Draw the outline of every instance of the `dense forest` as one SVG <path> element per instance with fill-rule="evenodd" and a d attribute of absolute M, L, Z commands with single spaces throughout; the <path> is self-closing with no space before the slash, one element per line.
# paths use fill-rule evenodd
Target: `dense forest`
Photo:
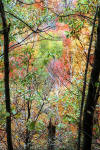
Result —
<path fill-rule="evenodd" d="M 0 150 L 100 150 L 100 0 L 0 0 Z"/>

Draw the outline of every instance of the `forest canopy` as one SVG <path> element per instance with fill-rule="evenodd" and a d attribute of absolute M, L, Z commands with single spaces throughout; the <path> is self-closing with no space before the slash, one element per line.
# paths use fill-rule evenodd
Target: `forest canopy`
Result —
<path fill-rule="evenodd" d="M 0 149 L 3 150 L 100 150 L 100 1 L 98 0 L 30 0 L 0 0 Z"/>

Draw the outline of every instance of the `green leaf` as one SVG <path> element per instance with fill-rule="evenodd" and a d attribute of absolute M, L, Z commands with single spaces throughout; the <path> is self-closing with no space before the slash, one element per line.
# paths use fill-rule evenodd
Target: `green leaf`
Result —
<path fill-rule="evenodd" d="M 58 128 L 64 128 L 66 126 L 62 123 L 59 123 L 58 126 Z"/>
<path fill-rule="evenodd" d="M 31 121 L 31 123 L 29 120 L 28 124 L 28 128 L 30 131 L 34 130 L 35 126 L 35 121 Z"/>
<path fill-rule="evenodd" d="M 8 112 L 6 112 L 5 116 L 8 117 L 10 116 L 10 113 Z"/>
<path fill-rule="evenodd" d="M 98 87 L 100 83 L 98 81 L 97 83 L 96 81 L 95 86 Z"/>
<path fill-rule="evenodd" d="M 17 114 L 16 113 L 15 109 L 13 109 L 12 112 L 13 115 Z"/>

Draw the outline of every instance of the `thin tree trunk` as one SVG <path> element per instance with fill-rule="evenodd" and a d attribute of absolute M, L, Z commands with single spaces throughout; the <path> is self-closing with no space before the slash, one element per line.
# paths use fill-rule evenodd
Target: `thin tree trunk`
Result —
<path fill-rule="evenodd" d="M 56 128 L 53 124 L 52 126 L 52 123 L 50 118 L 48 129 L 48 150 L 54 150 L 55 148 L 54 149 L 55 139 Z"/>
<path fill-rule="evenodd" d="M 83 137 L 84 135 L 83 142 L 83 150 L 91 150 L 92 138 L 93 125 L 93 121 L 94 113 L 97 102 L 98 96 L 96 96 L 98 92 L 99 87 L 97 85 L 98 81 L 99 82 L 100 66 L 100 8 L 98 8 L 98 22 L 97 35 L 97 39 L 95 51 L 94 56 L 94 63 L 91 74 L 89 85 L 87 98 L 84 111 L 83 126 Z"/>
<path fill-rule="evenodd" d="M 29 132 L 28 128 L 26 128 L 26 150 L 30 150 L 30 130 Z M 30 118 L 30 105 L 28 100 L 27 105 L 27 110 L 28 112 L 27 123 Z"/>
<path fill-rule="evenodd" d="M 8 145 L 7 149 L 9 150 L 13 150 L 12 140 L 11 129 L 11 111 L 10 100 L 10 96 L 9 81 L 9 59 L 8 55 L 9 47 L 9 34 L 10 26 L 7 25 L 6 16 L 5 17 L 4 7 L 2 1 L 3 0 L 0 0 L 0 13 L 2 20 L 3 27 L 4 41 L 4 75 L 5 91 L 5 99 L 6 107 L 6 111 L 9 115 L 6 119 L 6 125 L 7 141 L 7 145 Z"/>
<path fill-rule="evenodd" d="M 84 80 L 83 88 L 82 93 L 82 98 L 80 110 L 79 124 L 78 135 L 78 143 L 77 150 L 80 150 L 81 140 L 82 125 L 82 119 L 83 113 L 83 109 L 85 97 L 86 85 L 87 81 L 87 77 L 89 62 L 91 49 L 93 38 L 93 36 L 95 25 L 97 13 L 97 9 L 98 9 L 97 7 L 96 12 L 94 18 L 92 29 L 90 40 L 88 51 L 87 60 L 85 69 Z"/>
<path fill-rule="evenodd" d="M 26 129 L 26 138 L 25 142 L 26 146 L 26 150 L 30 150 L 30 132 L 27 126 Z M 27 123 L 29 121 L 31 114 L 31 112 L 30 101 L 27 101 L 27 116 L 28 114 L 27 119 Z M 31 54 L 29 58 L 28 57 L 27 68 L 27 75 L 29 72 L 29 61 L 31 58 Z M 28 88 L 28 91 L 30 91 L 30 85 Z M 31 98 L 31 93 L 30 96 Z"/>

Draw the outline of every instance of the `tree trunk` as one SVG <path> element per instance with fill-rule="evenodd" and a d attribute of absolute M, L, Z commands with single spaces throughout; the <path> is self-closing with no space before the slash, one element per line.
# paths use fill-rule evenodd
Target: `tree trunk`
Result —
<path fill-rule="evenodd" d="M 93 125 L 93 121 L 94 113 L 98 98 L 99 95 L 98 94 L 100 89 L 97 85 L 98 82 L 100 85 L 99 81 L 100 67 L 100 8 L 98 8 L 98 22 L 97 35 L 97 39 L 94 55 L 94 63 L 91 74 L 89 85 L 87 98 L 84 111 L 83 124 L 83 150 L 91 150 L 92 138 Z"/>
<path fill-rule="evenodd" d="M 82 126 L 82 122 L 83 112 L 85 97 L 86 89 L 87 77 L 88 69 L 90 57 L 90 54 L 92 45 L 94 32 L 96 19 L 98 10 L 98 8 L 96 8 L 96 12 L 94 16 L 94 19 L 91 33 L 89 47 L 88 49 L 87 60 L 85 69 L 84 80 L 82 94 L 82 98 L 80 110 L 79 124 L 78 137 L 78 143 L 77 150 L 80 150 L 81 142 L 81 138 Z"/>
<path fill-rule="evenodd" d="M 26 150 L 30 150 L 30 130 L 29 132 L 28 127 L 26 127 Z M 27 103 L 27 110 L 28 114 L 27 121 L 28 122 L 30 118 L 30 111 L 29 100 Z"/>
<path fill-rule="evenodd" d="M 0 0 L 0 13 L 2 21 L 3 27 L 4 43 L 4 75 L 5 91 L 5 99 L 6 107 L 6 111 L 9 115 L 8 117 L 7 115 L 6 121 L 6 125 L 7 141 L 7 145 L 8 145 L 7 149 L 9 150 L 13 150 L 12 142 L 11 127 L 11 111 L 10 100 L 10 96 L 9 81 L 9 59 L 8 55 L 9 47 L 9 32 L 10 28 L 7 24 L 6 18 L 4 10 L 4 6 L 3 5 L 2 0 Z"/>
<path fill-rule="evenodd" d="M 25 150 L 30 150 L 30 132 L 27 127 L 26 132 L 26 146 Z"/>
<path fill-rule="evenodd" d="M 56 128 L 53 124 L 52 126 L 51 118 L 49 123 L 48 130 L 48 150 L 54 150 L 55 138 Z"/>

